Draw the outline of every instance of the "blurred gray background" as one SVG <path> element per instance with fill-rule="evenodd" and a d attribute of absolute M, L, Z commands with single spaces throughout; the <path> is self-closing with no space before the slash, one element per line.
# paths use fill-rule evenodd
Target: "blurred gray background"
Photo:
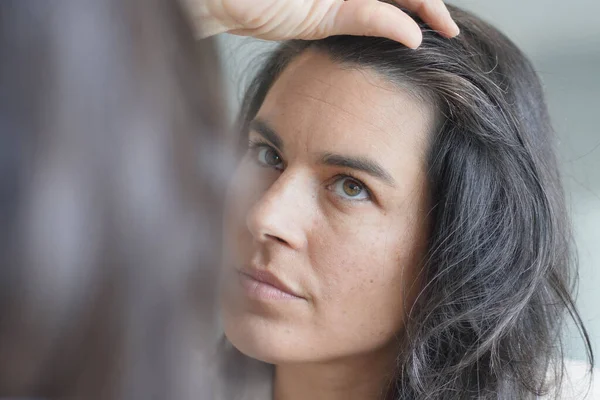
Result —
<path fill-rule="evenodd" d="M 591 0 L 550 1 L 545 0 L 458 0 L 449 3 L 468 9 L 498 27 L 514 41 L 529 55 L 544 83 L 548 102 L 555 129 L 560 137 L 559 150 L 567 194 L 575 229 L 575 235 L 580 267 L 580 280 L 577 301 L 584 322 L 589 329 L 595 352 L 600 351 L 600 236 L 600 123 L 598 119 L 600 112 L 600 2 Z M 222 34 L 219 38 L 222 61 L 226 71 L 225 77 L 230 99 L 230 115 L 233 120 L 237 112 L 243 92 L 257 66 L 273 44 L 251 39 Z M 570 358 L 583 360 L 586 356 L 578 334 L 572 329 L 565 333 Z"/>

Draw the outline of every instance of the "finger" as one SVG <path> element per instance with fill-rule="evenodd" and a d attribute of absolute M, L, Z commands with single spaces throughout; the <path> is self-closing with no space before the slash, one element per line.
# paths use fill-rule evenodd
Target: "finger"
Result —
<path fill-rule="evenodd" d="M 446 6 L 442 0 L 394 0 L 401 6 L 415 13 L 426 23 L 433 29 L 447 37 L 453 37 L 459 34 L 460 31 L 457 25 L 453 20 Z"/>
<path fill-rule="evenodd" d="M 418 25 L 412 18 L 395 6 L 374 0 L 350 0 L 346 1 L 340 0 L 332 9 L 329 16 L 333 22 L 327 35 L 334 35 L 341 34 L 384 37 L 397 41 L 411 48 L 417 48 L 422 40 L 422 34 Z"/>

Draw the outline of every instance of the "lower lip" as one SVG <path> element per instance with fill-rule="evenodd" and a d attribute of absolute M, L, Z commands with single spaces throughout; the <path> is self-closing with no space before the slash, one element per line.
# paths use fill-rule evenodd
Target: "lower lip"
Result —
<path fill-rule="evenodd" d="M 241 284 L 248 297 L 263 300 L 300 300 L 302 298 L 283 291 L 269 284 L 257 280 L 245 274 L 240 272 L 239 276 Z"/>

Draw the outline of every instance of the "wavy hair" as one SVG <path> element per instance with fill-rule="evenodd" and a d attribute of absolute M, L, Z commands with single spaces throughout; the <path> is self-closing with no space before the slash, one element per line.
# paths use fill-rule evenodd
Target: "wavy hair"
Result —
<path fill-rule="evenodd" d="M 240 120 L 242 135 L 247 135 L 249 122 L 255 117 L 268 92 L 283 70 L 300 54 L 306 51 L 323 52 L 345 67 L 371 71 L 426 99 L 438 112 L 438 128 L 431 132 L 427 162 L 430 193 L 430 235 L 421 275 L 424 283 L 416 301 L 406 313 L 406 324 L 398 357 L 393 392 L 395 399 L 533 399 L 560 386 L 564 370 L 561 334 L 567 318 L 574 320 L 585 342 L 589 360 L 593 366 L 593 354 L 588 336 L 571 295 L 577 278 L 572 248 L 571 230 L 554 145 L 554 137 L 540 81 L 528 59 L 506 36 L 477 17 L 456 7 L 448 7 L 462 32 L 454 39 L 443 38 L 420 22 L 424 37 L 421 47 L 415 51 L 387 39 L 341 36 L 311 41 L 289 41 L 281 44 L 269 57 L 249 87 L 244 100 Z"/>

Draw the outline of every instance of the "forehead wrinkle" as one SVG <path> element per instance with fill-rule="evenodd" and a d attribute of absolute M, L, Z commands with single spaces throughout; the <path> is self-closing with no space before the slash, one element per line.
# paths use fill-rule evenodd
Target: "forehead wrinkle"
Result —
<path fill-rule="evenodd" d="M 417 145 L 415 151 L 404 155 L 403 157 L 417 158 L 423 162 L 426 155 L 426 145 L 428 141 L 430 126 L 428 108 L 420 102 L 418 102 L 409 95 L 407 96 L 410 103 L 409 107 L 422 115 L 426 123 L 427 127 L 423 133 L 419 126 L 415 126 L 414 121 L 405 117 L 400 121 L 390 115 L 391 113 L 402 114 L 399 110 L 406 106 L 405 102 L 402 96 L 406 95 L 397 88 L 391 92 L 398 96 L 392 105 L 379 105 L 378 107 L 371 107 L 368 102 L 364 101 L 359 102 L 360 105 L 369 106 L 374 109 L 370 114 L 362 117 L 335 103 L 326 100 L 316 95 L 309 94 L 299 89 L 289 92 L 294 94 L 328 106 L 338 111 L 348 118 L 360 121 L 363 132 L 368 135 L 368 132 L 378 133 L 389 139 L 385 140 L 369 141 L 368 147 L 380 152 L 383 148 L 390 148 L 391 145 L 389 141 L 414 141 Z M 304 145 L 304 151 L 309 151 L 309 145 L 307 141 Z M 375 120 L 380 121 L 379 125 L 373 122 L 373 116 L 376 116 Z M 332 85 L 327 85 L 336 89 L 340 88 Z M 393 126 L 393 130 L 388 128 Z"/>
<path fill-rule="evenodd" d="M 312 54 L 294 62 L 279 80 L 279 94 L 287 92 L 290 97 L 284 101 L 291 110 L 296 109 L 296 102 L 300 97 L 316 103 L 315 108 L 309 113 L 313 116 L 300 116 L 302 120 L 309 123 L 311 127 L 305 126 L 304 129 L 314 130 L 314 123 L 335 122 L 336 115 L 340 122 L 347 120 L 348 128 L 341 129 L 362 130 L 367 136 L 369 131 L 384 140 L 371 141 L 367 146 L 376 150 L 390 147 L 392 143 L 399 140 L 412 147 L 411 142 L 416 144 L 417 150 L 408 154 L 420 158 L 424 158 L 429 136 L 434 128 L 432 123 L 433 105 L 422 96 L 418 96 L 410 85 L 400 84 L 391 80 L 379 71 L 359 66 L 335 62 L 328 57 L 314 59 Z M 313 62 L 317 62 L 317 73 L 310 72 L 307 77 L 305 68 L 313 70 Z M 352 121 L 357 121 L 361 125 L 352 127 Z M 421 119 L 425 122 L 425 127 L 416 121 Z M 357 85 L 343 83 L 357 81 Z M 320 105 L 325 105 L 331 111 L 327 111 Z M 321 65 L 324 59 L 329 64 Z M 303 145 L 308 150 L 308 141 Z M 374 95 L 371 90 L 381 92 Z M 298 74 L 300 67 L 303 73 Z M 368 101 L 374 97 L 376 101 Z M 420 115 L 416 119 L 412 115 Z M 302 129 L 298 126 L 294 129 Z"/>
<path fill-rule="evenodd" d="M 375 68 L 362 66 L 353 62 L 347 62 L 343 61 L 338 64 L 340 69 L 347 71 L 352 71 L 359 74 L 371 85 L 381 90 L 402 96 L 404 95 L 416 105 L 416 111 L 423 117 L 427 124 L 427 128 L 424 136 L 418 140 L 420 144 L 427 144 L 429 140 L 430 135 L 434 134 L 436 129 L 440 123 L 441 116 L 435 101 L 425 89 L 417 87 L 407 81 L 400 81 L 397 79 L 392 79 L 383 72 Z M 382 115 L 390 124 L 397 125 L 393 118 L 389 118 L 387 113 L 382 113 Z"/>
<path fill-rule="evenodd" d="M 328 55 L 324 55 L 317 52 L 309 52 L 302 58 L 292 63 L 291 68 L 284 72 L 285 78 L 278 83 L 285 85 L 290 94 L 306 98 L 327 105 L 349 117 L 361 122 L 378 132 L 383 131 L 382 127 L 389 124 L 376 124 L 371 117 L 375 115 L 375 120 L 389 119 L 387 113 L 372 105 L 370 101 L 365 101 L 360 90 L 352 85 L 345 85 L 339 81 L 344 81 L 349 75 L 353 80 L 358 79 L 374 89 L 383 89 L 386 82 L 379 76 L 368 71 L 349 68 L 345 68 L 342 64 L 334 62 Z M 313 57 L 317 57 L 316 62 L 320 64 L 324 61 L 327 63 L 325 71 L 320 70 L 321 73 L 315 74 L 310 78 L 313 84 L 307 85 L 306 80 L 299 77 L 296 73 L 298 69 L 307 67 L 306 63 L 315 62 Z M 350 103 L 350 109 L 324 99 L 334 91 L 334 98 L 346 99 L 350 97 L 356 100 L 355 104 Z M 369 107 L 371 112 L 363 118 L 359 116 L 365 107 Z M 385 91 L 393 92 L 393 84 L 386 84 Z M 351 108 L 361 107 L 361 112 L 352 112 Z M 361 77 L 353 77 L 357 72 Z M 380 86 L 374 83 L 379 80 Z"/>
<path fill-rule="evenodd" d="M 360 117 L 348 110 L 341 106 L 325 100 L 316 96 L 301 92 L 296 90 L 295 94 L 309 99 L 329 106 L 341 112 L 347 116 L 360 121 L 366 125 L 370 126 L 373 130 L 382 132 L 382 129 L 373 123 L 366 119 Z"/>

